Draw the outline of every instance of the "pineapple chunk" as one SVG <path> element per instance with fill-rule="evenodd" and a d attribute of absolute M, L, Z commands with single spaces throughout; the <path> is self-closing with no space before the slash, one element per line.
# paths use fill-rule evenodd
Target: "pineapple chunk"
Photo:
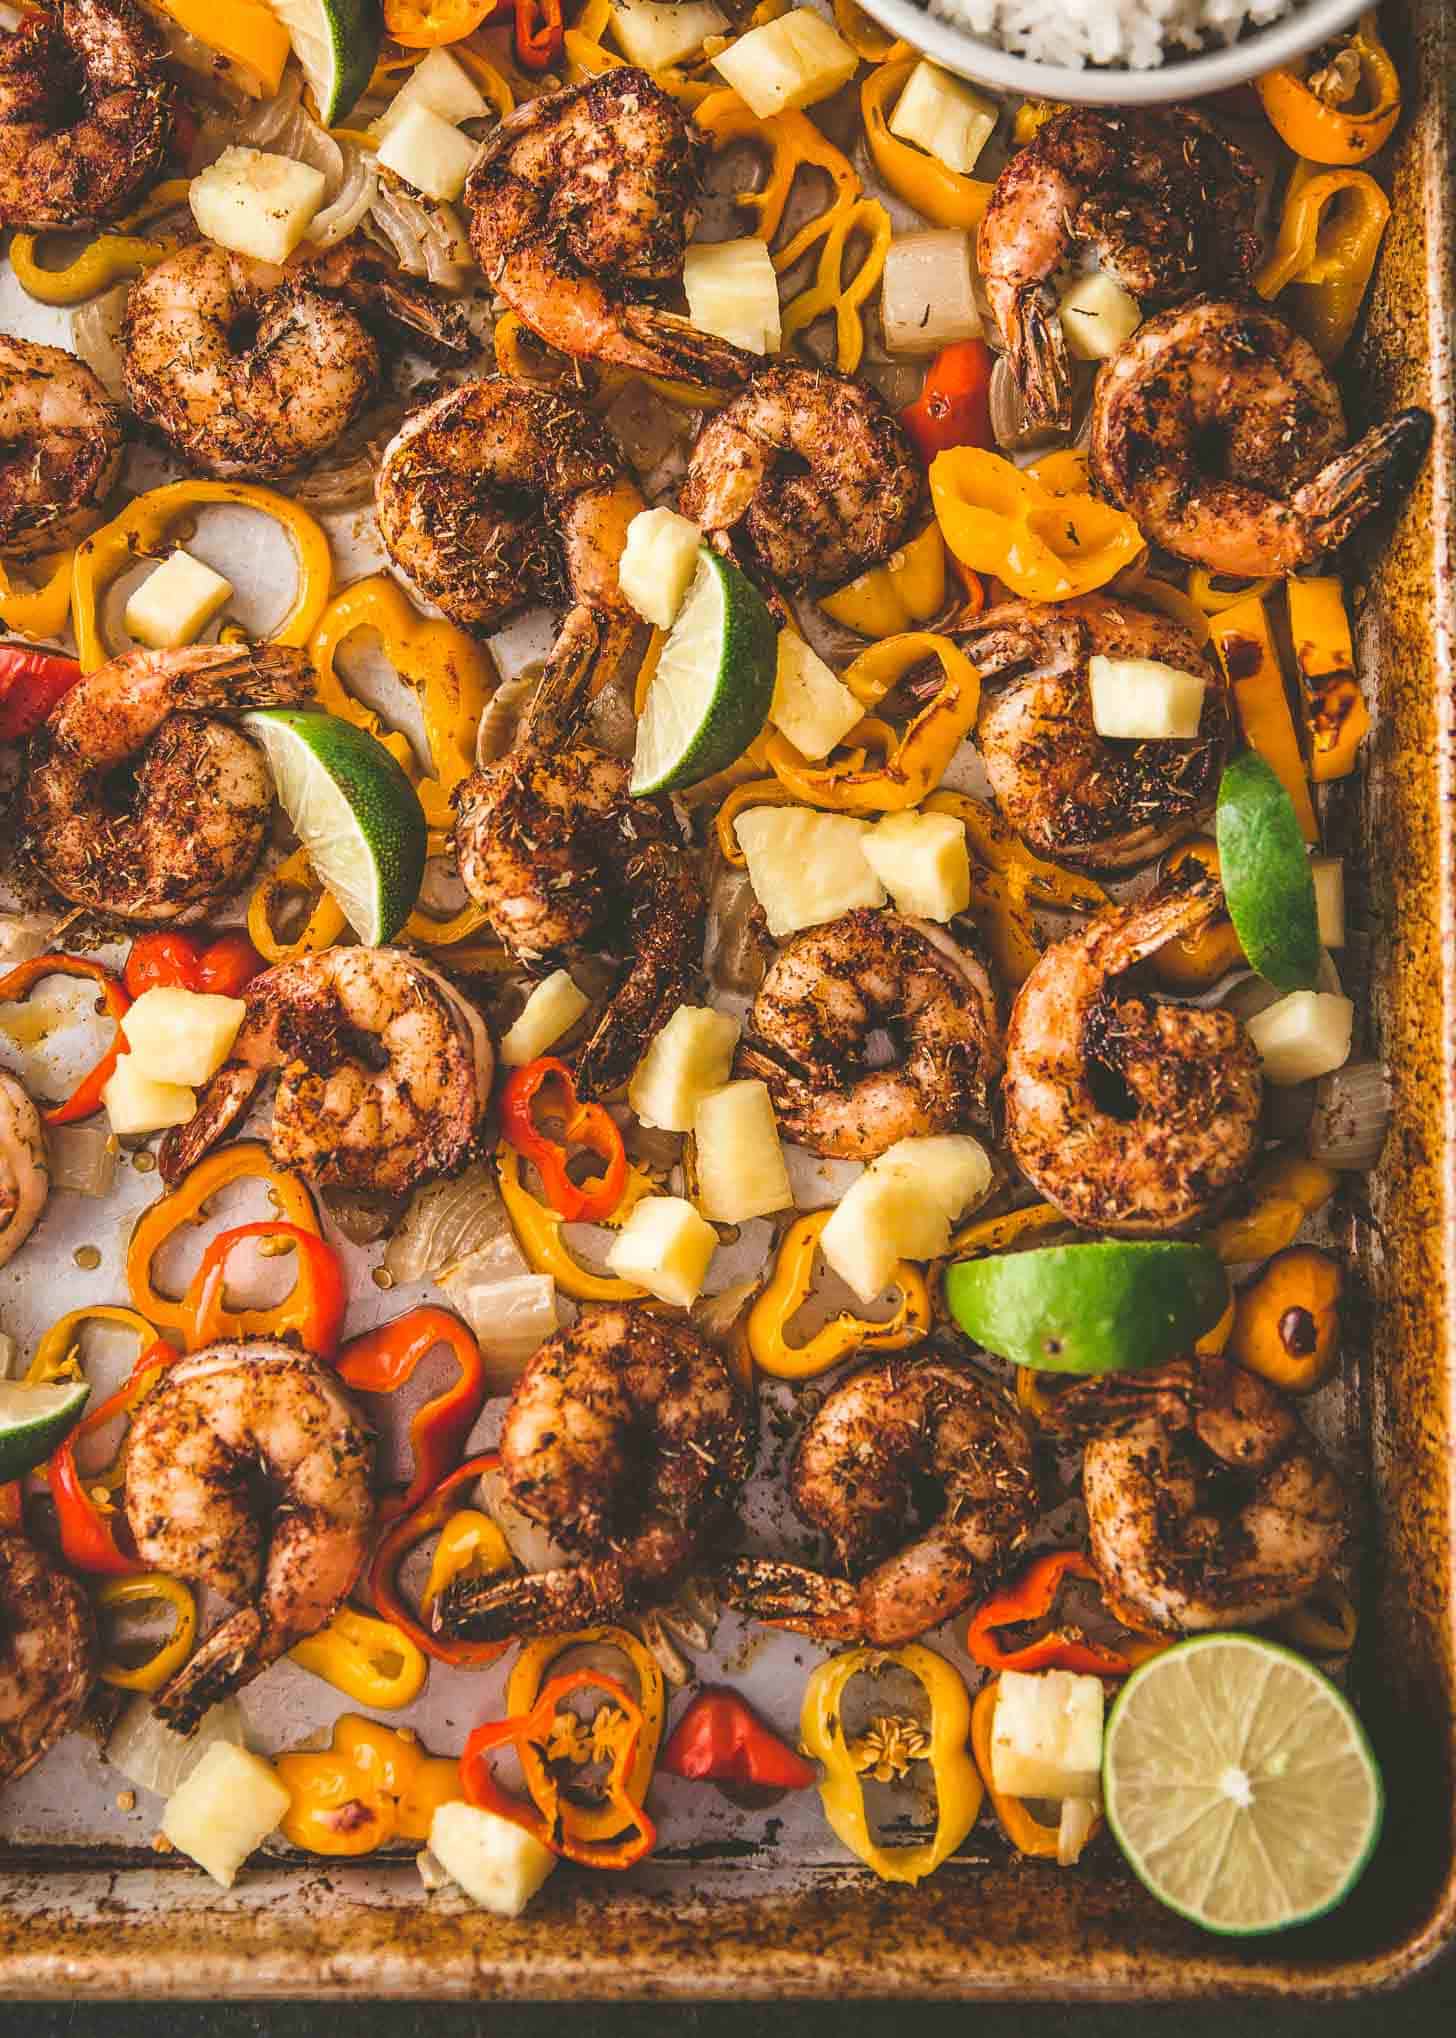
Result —
<path fill-rule="evenodd" d="M 956 229 L 930 229 L 896 236 L 886 255 L 881 284 L 881 321 L 886 348 L 893 354 L 920 356 L 935 354 L 946 346 L 981 334 L 981 317 L 976 299 L 970 234 Z"/>
<path fill-rule="evenodd" d="M 479 145 L 426 105 L 416 101 L 397 117 L 376 152 L 375 162 L 432 199 L 449 203 L 460 196 Z"/>
<path fill-rule="evenodd" d="M 1342 948 L 1345 944 L 1345 915 L 1343 859 L 1339 857 L 1317 857 L 1310 860 L 1315 892 L 1319 940 L 1324 949 Z"/>
<path fill-rule="evenodd" d="M 834 1209 L 820 1238 L 825 1261 L 866 1304 L 886 1287 L 898 1261 L 935 1259 L 948 1251 L 953 1225 L 966 1210 L 984 1197 L 991 1184 L 991 1164 L 979 1142 L 966 1134 L 900 1140 L 866 1168 Z"/>
<path fill-rule="evenodd" d="M 167 1802 L 161 1820 L 161 1832 L 178 1849 L 192 1858 L 224 1887 L 231 1887 L 243 1862 L 277 1826 L 290 1807 L 290 1794 L 265 1760 L 229 1742 L 214 1742 Z"/>
<path fill-rule="evenodd" d="M 573 1026 L 590 1004 L 590 1000 L 576 985 L 566 970 L 560 969 L 532 988 L 524 1008 L 500 1041 L 500 1060 L 508 1067 L 523 1066 L 542 1055 Z"/>
<path fill-rule="evenodd" d="M 192 179 L 188 189 L 189 204 L 197 226 L 204 236 L 230 251 L 273 263 L 283 263 L 299 244 L 325 196 L 325 179 L 321 171 L 291 158 L 237 146 L 226 149 L 215 162 Z"/>
<path fill-rule="evenodd" d="M 153 986 L 134 1001 L 121 1024 L 136 1072 L 160 1084 L 196 1086 L 206 1082 L 227 1059 L 247 1011 L 245 1001 L 215 994 L 195 993 L 179 987 Z"/>
<path fill-rule="evenodd" d="M 176 549 L 130 596 L 123 612 L 123 625 L 128 634 L 140 644 L 156 650 L 174 649 L 194 642 L 235 592 L 231 583 L 180 547 Z"/>
<path fill-rule="evenodd" d="M 1069 352 L 1076 358 L 1093 362 L 1110 359 L 1132 335 L 1142 321 L 1139 303 L 1110 274 L 1096 271 L 1076 279 L 1060 297 L 1060 317 Z"/>
<path fill-rule="evenodd" d="M 655 508 L 638 512 L 629 524 L 618 571 L 620 589 L 639 615 L 659 629 L 669 630 L 675 621 L 696 573 L 702 539 L 697 525 L 667 508 Z"/>
<path fill-rule="evenodd" d="M 971 895 L 970 864 L 964 825 L 949 815 L 904 812 L 889 815 L 872 826 L 863 840 L 863 853 L 899 911 L 943 923 L 968 907 Z"/>
<path fill-rule="evenodd" d="M 720 242 L 693 244 L 686 251 L 682 279 L 692 324 L 700 330 L 762 355 L 778 352 L 782 340 L 777 276 L 765 242 L 756 236 Z"/>
<path fill-rule="evenodd" d="M 635 1204 L 606 1258 L 612 1272 L 641 1286 L 666 1303 L 687 1309 L 700 1294 L 718 1239 L 716 1232 L 685 1199 L 672 1196 L 649 1196 Z"/>
<path fill-rule="evenodd" d="M 1260 1056 L 1265 1078 L 1276 1085 L 1294 1084 L 1332 1072 L 1349 1060 L 1355 1008 L 1350 1000 L 1336 993 L 1296 990 L 1249 1019 L 1246 1027 Z"/>
<path fill-rule="evenodd" d="M 692 1131 L 701 1098 L 728 1083 L 740 1028 L 739 1019 L 706 1007 L 680 1006 L 653 1038 L 628 1085 L 628 1102 L 642 1125 L 680 1132 Z"/>
<path fill-rule="evenodd" d="M 888 125 L 892 135 L 921 147 L 959 174 L 971 173 L 995 127 L 998 115 L 997 105 L 964 82 L 923 58 L 912 72 L 896 104 Z"/>
<path fill-rule="evenodd" d="M 382 115 L 372 123 L 370 131 L 383 141 L 413 105 L 422 105 L 452 126 L 487 116 L 491 108 L 459 62 L 444 47 L 433 48 L 414 69 Z"/>
<path fill-rule="evenodd" d="M 832 1212 L 820 1236 L 820 1248 L 826 1264 L 851 1288 L 862 1303 L 870 1304 L 888 1285 L 901 1258 L 900 1239 L 914 1230 L 919 1220 L 916 1186 L 907 1176 L 875 1172 L 872 1165 L 851 1185 Z"/>
<path fill-rule="evenodd" d="M 1198 735 L 1207 684 L 1207 675 L 1180 670 L 1158 661 L 1133 658 L 1116 658 L 1095 654 L 1087 662 L 1094 727 L 1105 737 L 1127 740 L 1190 740 Z"/>
<path fill-rule="evenodd" d="M 775 689 L 769 717 L 805 758 L 815 762 L 827 756 L 864 715 L 861 704 L 831 669 L 795 630 L 785 628 L 779 632 Z"/>
<path fill-rule="evenodd" d="M 982 1144 L 969 1134 L 945 1134 L 906 1138 L 895 1143 L 869 1165 L 874 1172 L 900 1177 L 913 1182 L 924 1213 L 919 1221 L 931 1243 L 919 1252 L 908 1242 L 901 1247 L 900 1257 L 935 1258 L 947 1249 L 949 1228 L 988 1193 L 992 1180 L 991 1163 Z M 942 1242 L 941 1220 L 946 1232 Z"/>
<path fill-rule="evenodd" d="M 710 1221 L 734 1225 L 787 1207 L 793 1199 L 767 1085 L 758 1080 L 746 1079 L 729 1083 L 701 1098 L 694 1123 L 699 1208 Z"/>
<path fill-rule="evenodd" d="M 428 1849 L 450 1877 L 481 1907 L 505 1917 L 519 1917 L 554 1869 L 558 1858 L 532 1835 L 510 1820 L 457 1799 L 439 1805 L 432 1816 Z"/>
<path fill-rule="evenodd" d="M 697 55 L 707 37 L 723 33 L 729 25 L 726 15 L 710 0 L 614 0 L 611 31 L 629 62 L 653 72 Z"/>
<path fill-rule="evenodd" d="M 991 1745 L 992 1782 L 997 1791 L 1012 1796 L 1049 1799 L 1096 1799 L 1100 1789 L 1104 1699 L 1103 1685 L 1097 1677 L 1053 1670 L 1039 1673 L 1003 1672 L 998 1686 Z"/>
<path fill-rule="evenodd" d="M 119 1136 L 143 1135 L 188 1122 L 195 1115 L 197 1099 L 192 1088 L 150 1078 L 137 1067 L 131 1054 L 120 1055 L 114 1072 L 102 1090 L 102 1101 L 108 1113 L 113 1132 Z"/>
<path fill-rule="evenodd" d="M 714 67 L 760 120 L 780 111 L 805 108 L 835 93 L 853 77 L 858 65 L 855 53 L 825 18 L 801 6 L 740 36 L 713 59 Z"/>
<path fill-rule="evenodd" d="M 802 928 L 828 921 L 855 907 L 882 907 L 887 895 L 863 854 L 862 843 L 870 824 L 853 817 L 823 813 L 808 808 L 751 808 L 737 817 L 734 831 L 746 858 L 752 890 L 766 913 L 769 932 L 777 940 Z"/>

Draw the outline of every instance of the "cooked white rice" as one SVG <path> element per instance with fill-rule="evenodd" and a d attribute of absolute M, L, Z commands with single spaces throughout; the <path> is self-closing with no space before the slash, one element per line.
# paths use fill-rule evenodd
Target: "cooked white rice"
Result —
<path fill-rule="evenodd" d="M 1090 64 L 1148 70 L 1160 65 L 1168 48 L 1203 49 L 1233 42 L 1245 27 L 1259 28 L 1292 11 L 1298 0 L 927 0 L 931 12 L 1016 55 L 1052 65 L 1079 66 Z"/>

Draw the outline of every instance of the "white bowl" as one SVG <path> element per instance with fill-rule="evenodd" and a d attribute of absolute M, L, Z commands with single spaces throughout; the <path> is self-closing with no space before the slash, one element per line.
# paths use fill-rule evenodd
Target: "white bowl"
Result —
<path fill-rule="evenodd" d="M 1293 13 L 1263 29 L 1248 33 L 1233 45 L 1197 55 L 1175 58 L 1150 71 L 1108 67 L 1071 68 L 1042 64 L 1010 54 L 914 4 L 914 0 L 860 0 L 877 22 L 952 72 L 997 91 L 1067 103 L 1132 106 L 1184 100 L 1229 89 L 1280 66 L 1348 29 L 1369 6 L 1371 0 L 1298 0 Z"/>

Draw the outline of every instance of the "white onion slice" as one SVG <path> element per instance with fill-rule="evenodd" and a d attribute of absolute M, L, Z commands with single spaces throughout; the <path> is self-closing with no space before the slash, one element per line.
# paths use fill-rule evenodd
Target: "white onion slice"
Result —
<path fill-rule="evenodd" d="M 1316 1084 L 1309 1140 L 1309 1152 L 1315 1161 L 1336 1170 L 1364 1171 L 1377 1164 L 1387 1135 L 1392 1107 L 1391 1087 L 1386 1071 L 1378 1061 L 1369 1060 L 1350 1063 L 1320 1078 Z"/>
<path fill-rule="evenodd" d="M 480 1161 L 452 1180 L 432 1182 L 415 1193 L 401 1225 L 385 1252 L 383 1266 L 397 1285 L 436 1276 L 449 1267 L 498 1244 L 512 1256 L 509 1262 L 498 1260 L 496 1278 L 530 1271 L 517 1246 L 490 1162 Z"/>
<path fill-rule="evenodd" d="M 369 219 L 391 247 L 401 268 L 408 274 L 421 276 L 446 288 L 460 288 L 468 275 L 472 256 L 459 217 L 449 205 L 426 202 L 387 171 L 378 172 L 376 194 L 369 211 Z"/>
<path fill-rule="evenodd" d="M 181 1735 L 164 1726 L 153 1712 L 149 1696 L 140 1693 L 125 1710 L 106 1743 L 106 1761 L 132 1784 L 163 1797 L 170 1796 L 213 1743 L 224 1742 L 237 1746 L 245 1745 L 242 1714 L 236 1700 L 230 1697 L 208 1710 L 192 1735 Z"/>
<path fill-rule="evenodd" d="M 1062 1799 L 1058 1831 L 1058 1845 L 1057 1858 L 1059 1866 L 1068 1867 L 1077 1863 L 1096 1826 L 1101 1807 L 1096 1800 L 1075 1798 Z"/>
<path fill-rule="evenodd" d="M 102 1199 L 110 1193 L 118 1161 L 119 1148 L 110 1131 L 101 1125 L 77 1124 L 48 1127 L 46 1141 L 51 1187 Z"/>
<path fill-rule="evenodd" d="M 337 187 L 330 200 L 314 217 L 307 231 L 309 241 L 327 249 L 351 234 L 374 203 L 378 184 L 378 170 L 370 153 L 353 143 L 341 145 L 329 138 L 332 146 L 340 150 L 342 168 Z"/>
<path fill-rule="evenodd" d="M 482 1474 L 478 1484 L 479 1504 L 496 1522 L 513 1556 L 529 1572 L 542 1572 L 569 1565 L 574 1561 L 570 1553 L 518 1507 L 510 1497 L 501 1471 L 498 1467 Z"/>
<path fill-rule="evenodd" d="M 526 1272 L 501 1276 L 496 1249 L 490 1247 L 442 1273 L 438 1283 L 475 1335 L 484 1363 L 489 1394 L 508 1392 L 540 1345 L 558 1329 L 559 1321 L 555 1281 L 549 1276 Z"/>
<path fill-rule="evenodd" d="M 128 282 L 121 282 L 78 306 L 71 315 L 72 337 L 75 351 L 95 373 L 110 397 L 119 402 L 126 400 L 120 342 L 120 333 L 130 287 Z"/>

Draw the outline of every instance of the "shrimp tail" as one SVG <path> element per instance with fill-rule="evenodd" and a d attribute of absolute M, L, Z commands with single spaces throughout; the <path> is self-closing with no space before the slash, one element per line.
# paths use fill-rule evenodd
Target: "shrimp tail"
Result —
<path fill-rule="evenodd" d="M 1017 292 L 1008 335 L 1009 348 L 1017 371 L 1028 422 L 1048 426 L 1068 426 L 1071 421 L 1071 374 L 1065 334 L 1052 296 L 1040 285 Z"/>
<path fill-rule="evenodd" d="M 863 1622 L 858 1591 L 852 1584 L 786 1561 L 741 1556 L 718 1573 L 713 1583 L 722 1598 L 739 1612 L 766 1623 L 826 1640 L 856 1641 L 863 1638 Z"/>
<path fill-rule="evenodd" d="M 242 1607 L 221 1623 L 204 1641 L 181 1671 L 169 1682 L 154 1701 L 153 1710 L 165 1726 L 183 1735 L 192 1733 L 210 1708 L 251 1680 L 272 1662 L 277 1651 L 268 1649 L 265 1619 L 257 1605 Z"/>
<path fill-rule="evenodd" d="M 760 356 L 700 330 L 685 318 L 650 305 L 628 304 L 621 311 L 622 328 L 635 345 L 638 369 L 712 388 L 730 388 L 749 380 L 763 364 Z"/>
<path fill-rule="evenodd" d="M 611 635 L 599 613 L 580 603 L 568 613 L 550 653 L 540 682 L 522 718 L 516 742 L 551 750 L 567 740 L 599 687 L 598 674 L 603 662 L 604 648 Z"/>
<path fill-rule="evenodd" d="M 688 995 L 701 951 L 706 906 L 701 887 L 684 851 L 669 844 L 648 842 L 627 866 L 623 887 L 631 900 L 625 941 L 630 960 L 613 995 L 579 1057 L 575 1071 L 578 1094 L 588 1098 L 610 1093 L 625 1083 L 649 1042 Z"/>
<path fill-rule="evenodd" d="M 172 1188 L 234 1125 L 246 1109 L 261 1078 L 262 1070 L 236 1062 L 226 1064 L 207 1082 L 193 1118 L 165 1133 L 159 1152 L 158 1171 L 165 1185 Z"/>
<path fill-rule="evenodd" d="M 298 263 L 308 284 L 328 294 L 339 296 L 370 325 L 389 324 L 404 328 L 430 348 L 448 355 L 468 355 L 473 344 L 465 314 L 434 286 L 399 271 L 353 237 L 321 255 L 315 254 Z"/>
<path fill-rule="evenodd" d="M 216 713 L 245 708 L 296 706 L 314 697 L 315 672 L 305 650 L 266 641 L 258 644 L 196 645 L 165 654 L 175 675 L 172 706 L 179 711 Z M 142 659 L 157 656 L 143 652 Z"/>
<path fill-rule="evenodd" d="M 612 1619 L 626 1608 L 629 1598 L 624 1566 L 615 1557 L 504 1579 L 462 1579 L 445 1588 L 432 1617 L 437 1632 L 476 1641 L 511 1643 L 522 1636 L 569 1632 L 590 1623 Z"/>
<path fill-rule="evenodd" d="M 1431 413 L 1413 406 L 1376 425 L 1298 490 L 1293 500 L 1305 531 L 1308 561 L 1314 561 L 1341 545 L 1372 512 L 1387 502 L 1399 502 L 1413 485 L 1434 434 Z"/>

